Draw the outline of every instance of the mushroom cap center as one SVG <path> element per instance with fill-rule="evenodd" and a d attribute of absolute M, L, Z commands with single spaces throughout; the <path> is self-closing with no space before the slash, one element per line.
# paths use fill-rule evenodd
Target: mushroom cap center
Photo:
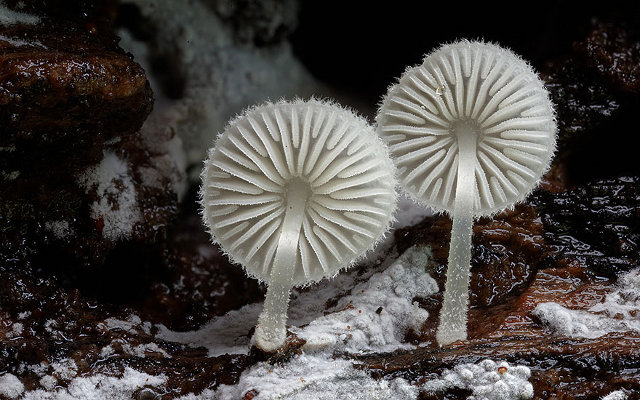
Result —
<path fill-rule="evenodd" d="M 451 134 L 456 137 L 459 141 L 461 136 L 465 136 L 472 135 L 477 138 L 477 143 L 481 142 L 484 137 L 484 133 L 477 121 L 473 119 L 460 119 L 462 120 L 457 120 L 451 123 L 450 130 Z"/>
<path fill-rule="evenodd" d="M 293 176 L 287 183 L 284 190 L 283 195 L 283 201 L 286 205 L 287 199 L 296 198 L 296 200 L 300 199 L 304 199 L 305 203 L 312 197 L 314 192 L 312 187 L 308 180 L 302 177 L 298 176 Z"/>

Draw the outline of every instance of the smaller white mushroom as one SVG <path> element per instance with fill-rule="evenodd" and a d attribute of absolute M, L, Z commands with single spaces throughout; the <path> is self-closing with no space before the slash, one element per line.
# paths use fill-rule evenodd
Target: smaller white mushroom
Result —
<path fill-rule="evenodd" d="M 268 283 L 268 290 L 254 338 L 257 347 L 270 352 L 282 346 L 286 338 L 286 322 L 290 288 L 305 285 L 336 274 L 370 250 L 388 229 L 396 206 L 395 169 L 385 146 L 368 123 L 351 112 L 330 103 L 311 100 L 262 105 L 249 110 L 231 122 L 210 151 L 202 175 L 201 199 L 204 222 L 209 228 L 213 238 L 228 254 L 232 260 L 244 266 L 248 274 Z"/>
<path fill-rule="evenodd" d="M 426 57 L 422 65 L 407 70 L 396 85 L 391 87 L 381 106 L 377 119 L 379 134 L 389 146 L 396 163 L 401 184 L 414 200 L 437 211 L 450 213 L 453 221 L 444 298 L 437 335 L 439 345 L 466 339 L 467 312 L 473 218 L 491 215 L 511 207 L 529 194 L 549 167 L 555 148 L 556 127 L 553 107 L 543 83 L 527 63 L 510 51 L 492 44 L 463 40 L 440 48 Z"/>

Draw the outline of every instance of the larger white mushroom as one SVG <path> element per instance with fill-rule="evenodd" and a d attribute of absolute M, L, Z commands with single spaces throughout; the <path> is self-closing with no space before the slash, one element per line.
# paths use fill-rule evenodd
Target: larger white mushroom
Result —
<path fill-rule="evenodd" d="M 440 345 L 467 338 L 467 317 L 472 228 L 474 217 L 489 216 L 512 206 L 526 197 L 549 167 L 555 148 L 556 127 L 554 109 L 543 83 L 527 62 L 510 51 L 493 44 L 463 40 L 440 48 L 427 56 L 421 65 L 407 70 L 396 84 L 389 89 L 377 116 L 378 132 L 389 146 L 396 163 L 401 184 L 414 200 L 437 211 L 450 213 L 453 220 L 445 291 L 436 338 Z"/>
<path fill-rule="evenodd" d="M 286 338 L 286 323 L 290 289 L 294 286 L 305 285 L 336 274 L 371 249 L 388 229 L 396 206 L 395 169 L 385 146 L 368 123 L 351 112 L 332 104 L 313 100 L 306 102 L 267 104 L 251 109 L 231 122 L 209 152 L 202 175 L 201 199 L 204 222 L 209 228 L 213 238 L 228 254 L 232 260 L 244 266 L 249 275 L 268 283 L 268 291 L 254 336 L 256 346 L 269 353 L 282 346 Z"/>

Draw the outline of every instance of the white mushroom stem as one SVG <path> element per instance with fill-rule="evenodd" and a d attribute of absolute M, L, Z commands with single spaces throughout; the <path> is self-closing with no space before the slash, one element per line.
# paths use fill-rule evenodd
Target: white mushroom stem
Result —
<path fill-rule="evenodd" d="M 473 212 L 475 185 L 476 147 L 477 137 L 475 133 L 462 128 L 462 132 L 457 132 L 458 142 L 458 160 L 457 183 L 454 207 L 447 275 L 443 303 L 440 314 L 440 323 L 436 334 L 436 338 L 440 346 L 448 344 L 458 340 L 467 340 L 467 312 L 469 300 L 469 295 L 468 291 L 470 271 L 472 230 L 474 216 Z"/>
<path fill-rule="evenodd" d="M 289 296 L 292 286 L 299 240 L 307 200 L 309 196 L 309 188 L 308 184 L 298 179 L 294 179 L 287 190 L 286 197 L 286 209 L 271 273 L 267 292 L 262 312 L 259 317 L 254 337 L 256 346 L 266 352 L 273 352 L 284 344 L 286 337 L 286 325 Z"/>

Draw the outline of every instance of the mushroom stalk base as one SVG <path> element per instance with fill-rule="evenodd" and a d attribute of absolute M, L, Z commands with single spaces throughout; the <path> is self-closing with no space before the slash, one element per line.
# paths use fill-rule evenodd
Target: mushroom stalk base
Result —
<path fill-rule="evenodd" d="M 436 338 L 440 346 L 446 345 L 458 340 L 467 340 L 467 315 L 469 299 L 469 287 L 472 231 L 474 216 L 473 212 L 475 188 L 476 135 L 471 132 L 467 132 L 458 136 L 459 160 L 450 247 L 443 304 L 440 313 L 440 323 L 437 330 Z"/>
<path fill-rule="evenodd" d="M 262 312 L 259 317 L 254 337 L 256 346 L 266 352 L 273 352 L 282 346 L 286 339 L 286 324 L 290 290 L 291 290 L 296 263 L 298 244 L 306 203 L 309 196 L 309 185 L 301 180 L 294 180 L 290 185 L 287 192 L 287 200 L 285 216 L 281 228 L 280 236 L 268 284 L 268 288 Z"/>

